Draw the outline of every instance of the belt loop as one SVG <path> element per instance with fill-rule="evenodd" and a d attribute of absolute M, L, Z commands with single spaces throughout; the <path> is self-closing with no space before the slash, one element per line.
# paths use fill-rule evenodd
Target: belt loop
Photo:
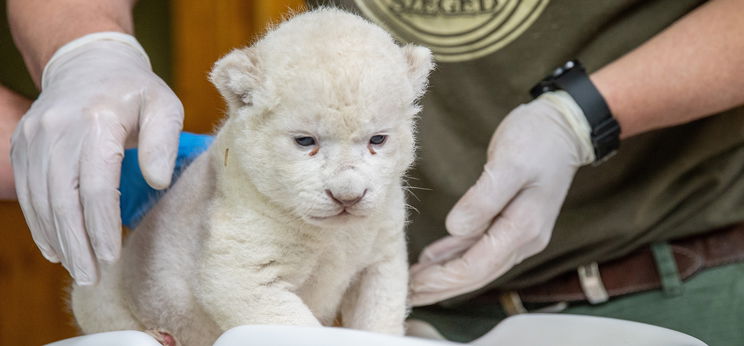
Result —
<path fill-rule="evenodd" d="M 520 314 L 527 313 L 527 309 L 525 308 L 519 295 L 516 291 L 510 291 L 503 293 L 499 296 L 499 300 L 503 310 L 509 316 Z"/>
<path fill-rule="evenodd" d="M 604 286 L 600 273 L 597 262 L 592 262 L 592 263 L 578 267 L 577 270 L 582 290 L 589 303 L 593 304 L 597 304 L 605 302 L 610 298 Z"/>
<path fill-rule="evenodd" d="M 565 310 L 569 307 L 567 301 L 562 301 L 530 311 L 526 309 L 518 292 L 516 291 L 509 291 L 500 294 L 498 298 L 503 311 L 509 316 L 510 316 L 532 312 L 541 313 L 557 313 Z"/>
<path fill-rule="evenodd" d="M 654 258 L 664 294 L 667 296 L 677 296 L 682 294 L 683 288 L 671 246 L 667 242 L 653 243 L 651 246 L 652 253 Z"/>

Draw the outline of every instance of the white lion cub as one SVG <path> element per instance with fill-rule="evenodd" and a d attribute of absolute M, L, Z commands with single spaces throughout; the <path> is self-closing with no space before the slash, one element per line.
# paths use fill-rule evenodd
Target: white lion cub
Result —
<path fill-rule="evenodd" d="M 72 306 L 76 320 L 85 333 L 125 329 L 156 331 L 166 344 L 209 345 L 226 329 L 245 324 L 332 325 L 338 316 L 345 327 L 402 335 L 406 312 L 407 266 L 404 227 L 406 217 L 402 176 L 414 159 L 414 118 L 419 109 L 416 102 L 423 92 L 433 65 L 430 50 L 416 46 L 398 47 L 388 33 L 359 17 L 336 9 L 322 9 L 296 16 L 275 28 L 252 47 L 233 51 L 216 63 L 209 77 L 226 99 L 229 113 L 212 146 L 194 162 L 128 238 L 120 262 L 103 267 L 99 284 L 88 287 L 73 287 Z"/>

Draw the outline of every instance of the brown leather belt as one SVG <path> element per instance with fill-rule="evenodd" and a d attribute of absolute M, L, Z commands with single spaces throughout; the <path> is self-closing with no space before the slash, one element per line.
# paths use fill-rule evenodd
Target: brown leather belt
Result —
<path fill-rule="evenodd" d="M 744 260 L 744 223 L 684 239 L 669 241 L 680 279 L 687 279 L 702 269 Z M 600 278 L 607 297 L 612 297 L 660 288 L 662 283 L 652 251 L 647 247 L 618 259 L 599 264 L 596 278 Z M 590 301 L 582 288 L 582 279 L 579 272 L 568 272 L 542 284 L 501 295 L 500 301 L 507 311 L 512 310 L 519 312 L 520 308 L 512 309 L 515 303 L 521 308 L 521 302 L 532 303 L 547 303 Z"/>

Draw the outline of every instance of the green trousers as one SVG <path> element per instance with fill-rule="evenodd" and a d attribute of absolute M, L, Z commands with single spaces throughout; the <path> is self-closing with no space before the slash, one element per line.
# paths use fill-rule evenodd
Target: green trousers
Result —
<path fill-rule="evenodd" d="M 695 337 L 712 346 L 729 346 L 744 345 L 744 263 L 736 263 L 703 270 L 690 278 L 672 291 L 661 289 L 612 298 L 607 302 L 598 305 L 582 304 L 570 305 L 563 313 L 609 317 L 640 322 L 676 330 Z M 443 335 L 453 341 L 468 342 L 484 334 L 507 316 L 498 305 L 466 304 L 448 308 L 434 306 L 414 309 L 411 317 L 429 322 Z"/>

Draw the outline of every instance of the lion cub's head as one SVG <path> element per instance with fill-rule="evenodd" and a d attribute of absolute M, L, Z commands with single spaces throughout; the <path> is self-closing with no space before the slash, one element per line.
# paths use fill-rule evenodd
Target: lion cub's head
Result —
<path fill-rule="evenodd" d="M 380 207 L 391 189 L 400 188 L 401 177 L 414 159 L 414 117 L 420 111 L 416 101 L 424 93 L 428 74 L 433 67 L 430 50 L 411 45 L 399 48 L 385 31 L 357 16 L 335 9 L 322 9 L 296 16 L 278 26 L 253 46 L 231 52 L 216 63 L 209 77 L 227 101 L 229 114 L 225 127 L 238 128 L 231 140 L 230 161 L 236 163 L 258 190 L 278 206 L 312 224 L 327 224 L 366 216 Z"/>

